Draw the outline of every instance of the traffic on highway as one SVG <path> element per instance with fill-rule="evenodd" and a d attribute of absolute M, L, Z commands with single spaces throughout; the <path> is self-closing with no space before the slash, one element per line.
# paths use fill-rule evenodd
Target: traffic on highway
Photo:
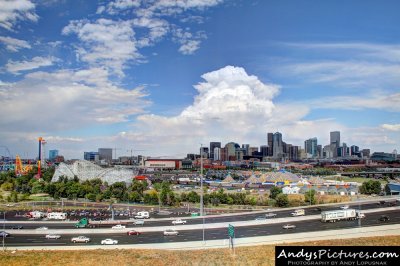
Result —
<path fill-rule="evenodd" d="M 12 215 L 18 212 L 8 212 L 7 219 L 3 222 L 4 230 L 0 232 L 0 237 L 4 236 L 6 246 L 17 246 L 88 245 L 107 245 L 111 243 L 116 245 L 197 241 L 203 240 L 201 226 L 185 230 L 186 225 L 197 225 L 202 223 L 209 224 L 224 224 L 218 228 L 209 228 L 205 231 L 204 240 L 227 239 L 227 229 L 228 223 L 242 221 L 257 221 L 262 217 L 261 224 L 250 224 L 236 227 L 236 238 L 307 232 L 381 225 L 385 224 L 400 224 L 400 211 L 398 202 L 391 200 L 384 203 L 380 202 L 366 202 L 354 204 L 350 204 L 345 208 L 341 208 L 341 205 L 333 206 L 306 207 L 282 210 L 267 210 L 260 212 L 212 217 L 190 217 L 182 218 L 170 217 L 162 219 L 153 219 L 149 213 L 149 220 L 144 218 L 112 220 L 92 220 L 84 217 L 79 220 L 67 221 L 44 221 L 40 219 L 31 220 L 17 216 L 18 220 L 14 220 Z M 335 214 L 358 215 L 363 211 L 376 210 L 363 216 L 349 216 L 336 223 L 323 221 L 323 214 L 329 213 L 330 220 Z M 314 216 L 317 218 L 310 220 L 296 220 L 296 215 L 303 216 Z M 88 228 L 92 233 L 80 233 L 82 229 L 76 224 L 83 224 L 82 228 Z M 267 223 L 278 218 L 283 218 L 282 222 Z M 106 232 L 98 232 L 99 228 L 111 230 Z M 52 230 L 60 230 L 63 232 L 54 234 Z M 89 225 L 94 222 L 93 230 Z M 291 222 L 284 221 L 287 217 Z M 144 222 L 136 224 L 137 220 Z M 144 228 L 152 229 L 147 232 Z M 387 209 L 381 211 L 382 207 Z"/>

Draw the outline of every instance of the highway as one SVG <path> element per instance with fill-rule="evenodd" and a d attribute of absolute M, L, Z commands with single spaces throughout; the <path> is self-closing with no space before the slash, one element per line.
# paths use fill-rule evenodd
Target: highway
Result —
<path fill-rule="evenodd" d="M 21 235 L 13 234 L 13 230 L 6 230 L 13 235 L 9 237 L 5 238 L 5 247 L 28 246 L 62 246 L 99 245 L 102 240 L 108 238 L 118 239 L 119 244 L 142 244 L 196 241 L 202 241 L 202 227 L 200 224 L 196 230 L 183 230 L 179 231 L 179 226 L 175 226 L 179 232 L 179 236 L 163 236 L 162 232 L 146 232 L 138 236 L 127 236 L 126 233 L 120 232 L 104 234 L 83 234 L 92 240 L 87 244 L 75 244 L 70 242 L 71 237 L 81 235 L 78 229 L 72 230 L 73 234 L 62 234 L 62 238 L 48 240 L 45 238 L 46 230 L 44 230 L 42 235 L 25 234 Z M 342 221 L 335 223 L 322 223 L 319 219 L 293 222 L 290 223 L 296 225 L 296 229 L 283 229 L 282 226 L 286 223 L 267 224 L 251 226 L 237 227 L 235 229 L 236 238 L 241 238 L 258 236 L 275 235 L 291 233 L 310 232 L 336 229 L 355 228 L 359 226 L 359 220 L 349 221 Z M 400 209 L 381 212 L 369 213 L 361 222 L 362 227 L 386 224 L 400 224 Z M 205 230 L 205 240 L 227 239 L 227 228 L 219 228 L 215 229 L 209 229 Z M 379 217 L 383 214 L 388 215 L 391 219 L 387 222 L 380 222 Z"/>
<path fill-rule="evenodd" d="M 255 218 L 269 212 L 272 212 L 277 214 L 276 218 L 291 217 L 290 213 L 294 210 L 269 210 L 271 211 L 266 211 L 244 214 L 238 214 L 234 215 L 206 217 L 204 221 L 206 224 L 219 223 L 224 223 L 244 221 L 255 220 Z M 19 221 L 27 221 L 27 218 L 15 218 L 11 215 L 7 216 L 8 221 L 6 225 L 7 230 L 14 226 L 18 225 L 23 226 L 24 229 L 35 229 L 42 226 L 48 227 L 50 229 L 70 229 L 75 228 L 73 224 L 77 222 L 77 220 L 84 217 L 74 216 L 75 222 L 45 222 L 45 221 L 26 223 L 22 223 Z M 384 204 L 379 204 L 379 201 L 356 204 L 354 203 L 349 204 L 350 208 L 365 210 L 375 209 L 384 207 L 388 207 L 392 203 L 396 203 L 398 207 L 400 203 L 392 199 Z M 145 220 L 145 227 L 154 227 L 171 226 L 171 223 L 175 218 L 170 217 L 166 219 Z M 321 211 L 332 210 L 337 210 L 344 204 L 339 204 L 334 206 L 324 206 L 319 209 L 316 207 L 312 207 L 308 208 L 304 206 L 306 216 L 307 215 L 313 215 L 320 214 Z M 180 217 L 185 220 L 186 220 L 188 225 L 202 224 L 204 219 L 201 218 Z M 127 227 L 131 229 L 140 228 L 140 226 L 134 226 L 131 221 Z M 120 216 L 114 218 L 117 219 L 125 220 L 129 217 L 118 217 Z M 274 217 L 269 219 L 275 219 Z"/>

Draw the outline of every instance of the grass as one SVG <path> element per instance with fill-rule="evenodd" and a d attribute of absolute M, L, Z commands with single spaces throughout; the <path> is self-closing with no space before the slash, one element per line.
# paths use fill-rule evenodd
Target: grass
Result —
<path fill-rule="evenodd" d="M 118 266 L 129 265 L 149 265 L 153 266 L 172 265 L 202 265 L 275 265 L 275 245 L 264 245 L 262 246 L 257 246 L 236 248 L 236 253 L 235 257 L 229 249 L 213 249 L 182 251 L 150 250 L 139 250 L 133 249 L 129 250 L 101 250 L 69 251 L 6 251 L 1 254 L 0 261 L 0 265 L 14 266 L 37 265 L 45 266 L 60 265 L 77 265 L 81 266 L 96 265 Z M 315 246 L 400 246 L 400 236 L 386 236 L 384 237 L 373 237 L 352 239 L 338 240 L 315 241 L 300 243 L 286 244 L 290 245 Z"/>

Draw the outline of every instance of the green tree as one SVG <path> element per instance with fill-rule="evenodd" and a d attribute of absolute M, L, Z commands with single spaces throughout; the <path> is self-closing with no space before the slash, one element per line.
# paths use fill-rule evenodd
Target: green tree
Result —
<path fill-rule="evenodd" d="M 276 203 L 275 203 L 277 207 L 285 207 L 289 206 L 289 200 L 287 195 L 282 193 L 281 193 L 277 195 L 275 199 L 276 201 Z"/>
<path fill-rule="evenodd" d="M 1 189 L 5 191 L 12 191 L 14 188 L 14 184 L 11 182 L 7 182 L 9 181 L 5 182 L 1 185 Z"/>
<path fill-rule="evenodd" d="M 316 203 L 315 194 L 316 193 L 314 189 L 312 189 L 310 190 L 304 194 L 305 196 L 305 200 L 304 200 L 306 204 L 310 204 L 311 201 L 311 205 L 314 205 Z"/>
<path fill-rule="evenodd" d="M 278 194 L 282 193 L 282 188 L 275 186 L 274 186 L 270 188 L 270 193 L 269 197 L 272 199 L 276 199 L 277 195 L 280 195 Z"/>
<path fill-rule="evenodd" d="M 85 198 L 91 201 L 96 201 L 96 194 L 92 193 L 89 193 L 85 195 Z"/>
<path fill-rule="evenodd" d="M 379 194 L 381 191 L 381 184 L 379 181 L 369 180 L 364 182 L 363 182 L 359 190 L 361 194 Z"/>

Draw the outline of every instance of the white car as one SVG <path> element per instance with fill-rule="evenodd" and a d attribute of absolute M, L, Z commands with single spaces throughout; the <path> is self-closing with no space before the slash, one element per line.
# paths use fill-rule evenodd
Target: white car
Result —
<path fill-rule="evenodd" d="M 178 231 L 177 231 L 173 229 L 167 229 L 163 232 L 164 236 L 177 236 L 179 234 Z"/>
<path fill-rule="evenodd" d="M 135 220 L 133 223 L 133 225 L 144 225 L 144 220 Z"/>
<path fill-rule="evenodd" d="M 47 239 L 59 239 L 62 237 L 60 235 L 52 234 L 48 234 L 44 237 Z"/>
<path fill-rule="evenodd" d="M 287 224 L 283 226 L 283 229 L 294 229 L 297 227 L 295 225 L 291 224 Z"/>
<path fill-rule="evenodd" d="M 349 205 L 345 205 L 343 206 L 339 207 L 344 210 L 349 209 Z"/>
<path fill-rule="evenodd" d="M 75 237 L 71 238 L 71 242 L 75 243 L 79 242 L 77 243 L 86 243 L 90 242 L 90 238 L 83 236 L 77 236 L 79 237 Z"/>
<path fill-rule="evenodd" d="M 48 227 L 40 227 L 35 230 L 48 230 Z"/>
<path fill-rule="evenodd" d="M 172 223 L 173 225 L 186 224 L 186 221 L 184 220 L 179 219 L 172 221 Z"/>
<path fill-rule="evenodd" d="M 104 245 L 111 245 L 118 244 L 118 240 L 110 239 L 105 239 L 101 241 L 101 244 Z"/>
<path fill-rule="evenodd" d="M 119 224 L 112 226 L 112 229 L 124 229 L 127 227 L 124 225 Z"/>
<path fill-rule="evenodd" d="M 269 213 L 265 214 L 265 217 L 268 218 L 273 218 L 277 216 L 277 214 L 275 213 Z"/>

